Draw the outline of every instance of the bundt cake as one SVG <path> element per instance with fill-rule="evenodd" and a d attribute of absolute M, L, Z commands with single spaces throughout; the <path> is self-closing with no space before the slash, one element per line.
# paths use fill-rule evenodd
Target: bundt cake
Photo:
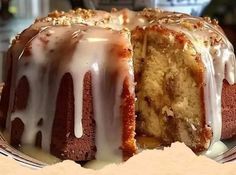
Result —
<path fill-rule="evenodd" d="M 235 82 L 236 68 L 235 58 L 232 46 L 215 20 L 190 16 L 185 14 L 162 11 L 158 9 L 148 9 L 138 12 L 130 11 L 126 9 L 119 11 L 114 10 L 110 13 L 101 11 L 79 9 L 65 13 L 56 11 L 43 18 L 37 19 L 34 24 L 17 36 L 13 41 L 7 55 L 5 84 L 2 94 L 0 105 L 0 126 L 9 133 L 11 144 L 16 147 L 27 144 L 34 145 L 43 149 L 62 159 L 71 159 L 77 161 L 85 161 L 95 159 L 109 160 L 120 159 L 125 159 L 133 155 L 139 147 L 144 148 L 153 148 L 163 145 L 168 145 L 175 141 L 182 141 L 197 153 L 211 148 L 218 140 L 230 138 L 236 134 L 236 107 L 234 107 L 236 96 L 236 87 Z"/>

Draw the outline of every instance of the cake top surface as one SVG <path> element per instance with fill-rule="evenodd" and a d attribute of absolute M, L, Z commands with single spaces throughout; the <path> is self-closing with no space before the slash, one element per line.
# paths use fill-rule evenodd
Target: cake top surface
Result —
<path fill-rule="evenodd" d="M 59 11 L 55 11 L 48 14 L 48 16 L 36 19 L 33 25 L 29 27 L 27 31 L 39 31 L 46 27 L 51 26 L 69 26 L 77 24 L 81 24 L 89 26 L 95 26 L 104 28 L 108 28 L 121 31 L 123 30 L 127 30 L 131 31 L 137 27 L 144 28 L 155 25 L 161 26 L 172 30 L 176 30 L 185 33 L 186 30 L 190 35 L 198 36 L 198 41 L 206 47 L 212 47 L 220 44 L 225 43 L 229 49 L 229 50 L 233 50 L 232 46 L 224 34 L 224 33 L 218 24 L 217 20 L 208 18 L 194 17 L 186 14 L 174 12 L 165 11 L 158 9 L 145 9 L 142 11 L 136 12 L 126 9 L 119 10 L 114 9 L 110 12 L 103 11 L 97 10 L 92 10 L 78 9 L 76 10 L 70 10 L 69 12 Z M 13 41 L 13 44 L 21 38 L 22 34 L 17 36 Z"/>
<path fill-rule="evenodd" d="M 135 175 L 140 174 L 160 174 L 158 175 L 170 174 L 179 175 L 177 174 L 185 175 L 189 174 L 193 175 L 204 174 L 212 175 L 214 174 L 223 175 L 232 174 L 230 175 L 236 174 L 236 168 L 235 163 L 220 164 L 203 156 L 197 156 L 188 148 L 183 144 L 179 143 L 175 143 L 169 148 L 165 148 L 163 152 L 163 150 L 153 150 L 145 151 L 131 158 L 126 162 L 120 165 L 110 164 L 99 170 L 86 169 L 77 164 L 72 161 L 66 161 L 50 166 L 44 168 L 39 170 L 33 170 L 24 167 L 20 165 L 15 161 L 10 158 L 8 158 L 1 156 L 0 161 L 1 173 L 9 175 L 17 173 L 20 174 L 30 175 L 33 174 L 43 175 L 56 174 L 69 174 L 67 175 L 82 174 L 93 175 L 98 174 L 105 175 L 112 174 L 116 175 L 121 174 Z"/>

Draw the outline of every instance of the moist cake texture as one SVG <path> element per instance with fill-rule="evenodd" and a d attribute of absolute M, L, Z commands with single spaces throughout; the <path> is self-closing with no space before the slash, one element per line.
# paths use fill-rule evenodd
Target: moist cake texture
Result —
<path fill-rule="evenodd" d="M 145 30 L 139 31 L 133 35 L 134 43 L 137 43 L 137 48 L 134 44 L 134 51 L 142 49 L 143 45 L 147 45 L 146 50 L 140 53 L 144 55 L 135 55 L 134 59 L 138 66 L 137 67 L 135 72 L 137 84 L 136 91 L 137 100 L 136 109 L 138 115 L 137 130 L 139 132 L 156 138 L 166 145 L 168 145 L 176 140 L 180 140 L 191 146 L 196 151 L 196 149 L 204 149 L 204 144 L 207 145 L 211 134 L 210 129 L 205 126 L 203 108 L 203 92 L 202 88 L 203 84 L 203 64 L 199 59 L 197 54 L 192 44 L 185 36 L 160 26 L 154 26 Z M 142 61 L 142 65 L 138 63 Z"/>
<path fill-rule="evenodd" d="M 134 58 L 135 74 L 137 85 L 136 91 L 137 97 L 136 111 L 139 116 L 137 126 L 137 131 L 143 133 L 144 137 L 150 137 L 153 148 L 153 142 L 165 144 L 169 145 L 173 141 L 180 140 L 184 142 L 195 151 L 199 152 L 209 147 L 209 145 L 224 137 L 225 129 L 218 126 L 226 126 L 222 123 L 221 106 L 221 96 L 223 81 L 224 79 L 232 84 L 235 82 L 235 58 L 232 46 L 223 34 L 216 21 L 212 21 L 207 18 L 202 20 L 181 14 L 158 15 L 152 11 L 148 11 L 144 14 L 149 17 L 150 23 L 155 23 L 146 28 L 139 28 L 133 31 Z M 227 98 L 222 95 L 222 99 Z"/>

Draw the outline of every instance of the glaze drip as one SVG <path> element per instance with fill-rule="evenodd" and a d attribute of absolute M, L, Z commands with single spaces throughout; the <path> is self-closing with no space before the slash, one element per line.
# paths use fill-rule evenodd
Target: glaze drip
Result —
<path fill-rule="evenodd" d="M 212 128 L 213 134 L 213 138 L 211 144 L 220 140 L 221 136 L 222 121 L 221 110 L 221 99 L 222 83 L 225 78 L 231 84 L 235 84 L 236 78 L 236 64 L 232 46 L 228 40 L 217 26 L 205 21 L 201 18 L 194 18 L 184 14 L 156 11 L 133 12 L 125 9 L 120 11 L 109 13 L 101 11 L 94 11 L 95 15 L 86 18 L 75 13 L 65 16 L 53 18 L 49 17 L 35 24 L 35 28 L 39 25 L 53 26 L 43 30 L 29 42 L 32 48 L 32 53 L 28 57 L 23 54 L 18 64 L 19 69 L 17 74 L 18 80 L 23 76 L 27 76 L 31 89 L 35 90 L 30 93 L 29 104 L 25 110 L 21 111 L 16 111 L 11 115 L 11 120 L 17 117 L 21 119 L 27 127 L 24 133 L 23 139 L 23 143 L 32 143 L 35 135 L 38 131 L 42 131 L 43 144 L 44 149 L 48 150 L 50 146 L 50 136 L 53 118 L 55 111 L 54 107 L 60 79 L 64 74 L 68 72 L 72 74 L 74 85 L 75 109 L 75 121 L 74 134 L 79 139 L 83 134 L 83 130 L 81 121 L 82 115 L 82 106 L 83 78 L 86 72 L 90 71 L 92 75 L 92 90 L 94 98 L 93 101 L 96 124 L 96 133 L 97 159 L 109 160 L 114 159 L 118 160 L 121 156 L 109 157 L 112 155 L 120 155 L 121 138 L 120 103 L 120 98 L 123 83 L 125 78 L 129 78 L 130 82 L 133 82 L 133 76 L 131 55 L 120 56 L 121 50 L 126 50 L 131 48 L 129 37 L 126 32 L 120 32 L 101 28 L 109 28 L 117 30 L 121 30 L 125 28 L 132 30 L 137 27 L 145 28 L 154 25 L 161 25 L 172 30 L 182 33 L 189 39 L 200 56 L 205 67 L 204 78 L 205 83 L 204 92 L 206 119 L 206 124 Z M 42 118 L 48 126 L 35 126 L 40 118 Z M 189 28 L 188 23 L 192 24 L 201 25 L 197 28 Z M 133 84 L 130 88 L 130 94 L 135 93 Z M 145 57 L 146 46 L 144 44 L 143 53 Z M 216 43 L 213 42 L 211 38 L 216 38 Z M 25 62 L 29 63 L 25 69 Z M 53 50 L 59 47 L 59 51 Z M 61 47 L 55 46 L 59 43 Z M 98 27 L 88 27 L 94 25 Z M 78 25 L 78 23 L 87 25 Z M 47 84 L 53 84 L 51 87 Z M 34 99 L 41 99 L 37 101 Z"/>
<path fill-rule="evenodd" d="M 64 74 L 68 72 L 73 76 L 74 92 L 75 119 L 74 134 L 79 139 L 83 134 L 82 120 L 83 94 L 83 82 L 84 76 L 87 72 L 91 72 L 92 76 L 92 88 L 94 112 L 94 117 L 96 124 L 96 144 L 97 150 L 96 159 L 103 160 L 122 161 L 122 152 L 119 147 L 122 147 L 122 128 L 121 124 L 122 118 L 120 108 L 121 104 L 120 100 L 124 81 L 127 77 L 130 82 L 133 82 L 133 72 L 129 70 L 132 69 L 131 58 L 129 36 L 126 32 L 80 25 L 75 25 L 71 26 L 55 26 L 41 31 L 28 43 L 30 50 L 30 56 L 23 53 L 18 62 L 17 83 L 23 75 L 26 77 L 29 83 L 30 91 L 28 104 L 26 109 L 12 113 L 11 122 L 16 118 L 20 118 L 26 126 L 23 135 L 22 144 L 30 145 L 34 144 L 37 132 L 42 131 L 42 145 L 43 149 L 49 151 L 50 147 L 52 125 L 55 113 L 56 101 L 60 81 Z M 37 126 L 39 119 L 43 119 L 44 123 L 42 126 Z M 134 94 L 134 88 L 131 88 L 130 94 Z"/>

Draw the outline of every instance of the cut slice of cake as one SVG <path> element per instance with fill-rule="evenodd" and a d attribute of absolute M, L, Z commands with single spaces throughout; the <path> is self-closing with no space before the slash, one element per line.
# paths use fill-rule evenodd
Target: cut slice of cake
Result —
<path fill-rule="evenodd" d="M 233 118 L 231 124 L 227 124 L 229 112 L 226 111 L 226 102 L 229 106 L 234 104 L 233 99 L 229 100 L 228 94 L 234 95 L 236 91 L 235 86 L 236 64 L 232 46 L 225 36 L 215 20 L 196 18 L 183 14 L 147 10 L 140 13 L 149 21 L 144 27 L 138 27 L 132 31 L 132 42 L 134 49 L 134 60 L 135 80 L 137 83 L 136 92 L 137 100 L 136 104 L 138 141 L 143 147 L 156 147 L 162 145 L 168 145 L 175 141 L 182 141 L 196 152 L 200 152 L 209 148 L 226 135 L 230 138 L 236 132 L 232 130 Z M 225 82 L 231 84 L 226 90 L 226 86 Z M 229 134 L 229 128 L 231 128 L 231 134 Z"/>
<path fill-rule="evenodd" d="M 204 82 L 203 78 L 204 66 L 198 53 L 197 53 L 189 39 L 182 34 L 166 28 L 160 25 L 155 25 L 145 29 L 139 28 L 133 31 L 134 55 L 134 61 L 135 79 L 137 83 L 136 92 L 137 99 L 136 108 L 136 112 L 138 116 L 137 128 L 138 136 L 143 137 L 153 137 L 154 140 L 158 140 L 157 145 L 161 142 L 162 144 L 167 145 L 178 140 L 183 142 L 196 151 L 203 150 L 209 146 L 210 137 L 212 137 L 211 130 L 206 124 L 204 114 L 204 103 L 203 90 Z M 148 142 L 145 146 L 148 147 Z"/>

